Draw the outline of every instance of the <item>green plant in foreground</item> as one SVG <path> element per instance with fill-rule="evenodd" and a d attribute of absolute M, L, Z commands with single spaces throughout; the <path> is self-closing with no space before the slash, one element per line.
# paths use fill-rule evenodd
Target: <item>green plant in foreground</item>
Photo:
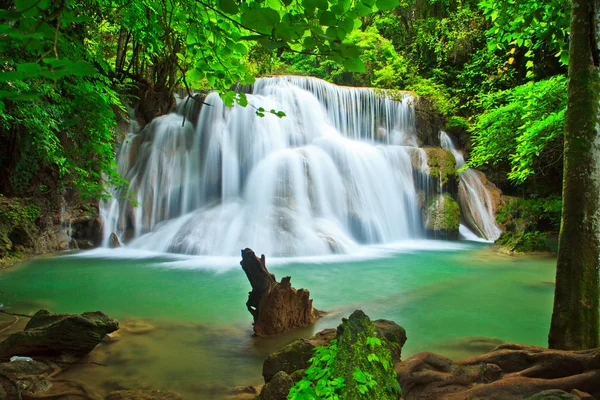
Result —
<path fill-rule="evenodd" d="M 317 399 L 340 399 L 339 395 L 341 390 L 345 385 L 343 377 L 335 377 L 333 374 L 333 366 L 339 349 L 337 345 L 337 340 L 332 340 L 329 345 L 316 347 L 313 357 L 309 361 L 312 365 L 306 369 L 304 377 L 292 387 L 288 395 L 288 400 Z"/>
<path fill-rule="evenodd" d="M 361 349 L 351 356 L 354 367 L 351 376 L 352 382 L 346 382 L 343 369 L 348 361 L 341 355 L 337 340 L 332 340 L 329 345 L 316 348 L 314 355 L 309 361 L 312 365 L 306 369 L 304 377 L 293 386 L 288 395 L 288 400 L 312 400 L 317 399 L 334 400 L 345 399 L 347 387 L 352 386 L 361 394 L 368 397 L 375 395 L 378 387 L 382 387 L 384 391 L 393 394 L 401 393 L 392 364 L 389 351 L 380 338 L 369 336 L 364 342 L 356 345 Z M 383 379 L 381 374 L 376 372 L 383 370 Z M 366 356 L 366 360 L 361 359 Z"/>

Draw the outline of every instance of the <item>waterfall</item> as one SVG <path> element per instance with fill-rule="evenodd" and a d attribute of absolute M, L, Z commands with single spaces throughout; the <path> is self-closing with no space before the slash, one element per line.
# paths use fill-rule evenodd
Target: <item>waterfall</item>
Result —
<path fill-rule="evenodd" d="M 272 256 L 308 256 L 356 252 L 361 245 L 387 243 L 424 237 L 418 190 L 428 178 L 426 154 L 417 145 L 412 96 L 364 88 L 339 87 L 314 78 L 283 76 L 258 79 L 254 85 L 245 88 L 250 106 L 227 108 L 216 93 L 207 94 L 201 107 L 192 100 L 180 102 L 175 112 L 155 119 L 140 132 L 134 130 L 128 134 L 117 155 L 119 171 L 128 182 L 126 187 L 112 189 L 113 198 L 102 205 L 102 212 L 105 222 L 105 242 L 113 231 L 129 247 L 164 252 L 220 256 L 237 255 L 241 248 L 252 247 Z M 286 112 L 282 119 L 269 113 L 271 109 Z M 257 116 L 255 110 L 260 107 L 268 111 L 264 117 Z"/>
<path fill-rule="evenodd" d="M 459 173 L 460 184 L 459 185 L 459 202 L 463 218 L 468 221 L 470 226 L 477 231 L 486 239 L 492 241 L 496 240 L 502 232 L 496 223 L 492 200 L 490 193 L 475 170 L 469 168 Z M 462 153 L 457 150 L 451 139 L 443 130 L 440 134 L 440 141 L 442 147 L 452 152 L 455 157 L 457 169 L 461 168 L 465 163 Z M 469 237 L 471 233 L 465 226 L 461 232 L 464 236 Z"/>

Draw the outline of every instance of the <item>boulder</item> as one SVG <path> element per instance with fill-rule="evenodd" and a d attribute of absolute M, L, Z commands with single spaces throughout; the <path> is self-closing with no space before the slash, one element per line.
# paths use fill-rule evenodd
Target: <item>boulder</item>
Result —
<path fill-rule="evenodd" d="M 395 365 L 404 400 L 430 399 L 451 400 L 483 398 L 489 400 L 519 400 L 533 396 L 540 392 L 553 389 L 569 392 L 576 389 L 596 397 L 600 394 L 600 349 L 577 351 L 550 350 L 538 347 L 510 344 L 505 344 L 484 355 L 457 362 L 432 353 L 419 353 Z"/>
<path fill-rule="evenodd" d="M 179 400 L 183 398 L 177 393 L 169 391 L 151 390 L 122 390 L 111 392 L 104 400 Z"/>
<path fill-rule="evenodd" d="M 259 396 L 259 400 L 286 400 L 290 389 L 294 386 L 294 381 L 289 375 L 282 371 L 278 371 L 273 377 L 270 382 L 264 385 Z"/>
<path fill-rule="evenodd" d="M 254 320 L 253 327 L 256 336 L 273 336 L 300 327 L 306 326 L 315 322 L 321 313 L 313 307 L 309 291 L 305 289 L 296 289 L 291 286 L 291 277 L 284 277 L 281 282 L 277 282 L 275 276 L 267 270 L 264 254 L 259 259 L 250 248 L 242 250 L 242 259 L 240 263 L 250 282 L 252 290 L 249 294 L 246 305 Z"/>
<path fill-rule="evenodd" d="M 71 355 L 77 357 L 84 356 L 93 350 L 107 334 L 116 331 L 119 326 L 117 321 L 110 318 L 101 312 L 87 312 L 80 315 L 72 314 L 54 314 L 47 310 L 40 310 L 32 318 L 22 332 L 18 332 L 10 336 L 0 344 L 0 358 L 8 358 L 12 356 L 52 356 Z"/>

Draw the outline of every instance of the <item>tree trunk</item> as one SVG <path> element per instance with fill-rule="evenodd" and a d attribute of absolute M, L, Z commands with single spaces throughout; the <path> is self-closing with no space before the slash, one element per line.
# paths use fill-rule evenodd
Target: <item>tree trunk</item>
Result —
<path fill-rule="evenodd" d="M 599 279 L 600 247 L 600 134 L 599 130 L 600 70 L 598 60 L 600 40 L 599 36 L 600 26 L 599 17 L 600 0 L 573 0 L 572 4 L 569 58 L 569 82 L 565 130 L 562 220 L 558 253 L 554 306 L 549 337 L 549 348 L 573 350 L 599 347 Z"/>

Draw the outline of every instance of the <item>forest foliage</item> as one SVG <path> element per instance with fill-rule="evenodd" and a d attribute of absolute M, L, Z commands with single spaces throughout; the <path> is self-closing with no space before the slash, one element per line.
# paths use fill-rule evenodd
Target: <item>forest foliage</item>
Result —
<path fill-rule="evenodd" d="M 489 0 L 257 0 L 246 2 L 231 0 L 140 0 L 136 1 L 110 0 L 20 0 L 3 2 L 0 11 L 0 67 L 0 140 L 6 144 L 0 152 L 1 174 L 0 189 L 3 193 L 37 195 L 64 188 L 76 189 L 81 196 L 100 197 L 106 195 L 100 180 L 120 185 L 113 154 L 119 141 L 117 123 L 125 119 L 128 105 L 139 102 L 147 119 L 168 111 L 175 91 L 218 90 L 225 103 L 252 107 L 245 95 L 232 89 L 236 83 L 249 84 L 259 75 L 290 73 L 315 76 L 343 85 L 411 90 L 430 99 L 445 120 L 448 131 L 457 136 L 463 147 L 472 148 L 470 166 L 499 171 L 506 181 L 499 180 L 505 191 L 526 196 L 539 194 L 539 187 L 562 166 L 562 127 L 564 122 L 566 71 L 570 0 L 496 2 Z"/>

